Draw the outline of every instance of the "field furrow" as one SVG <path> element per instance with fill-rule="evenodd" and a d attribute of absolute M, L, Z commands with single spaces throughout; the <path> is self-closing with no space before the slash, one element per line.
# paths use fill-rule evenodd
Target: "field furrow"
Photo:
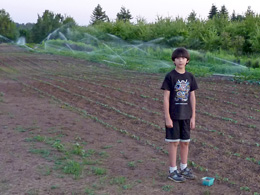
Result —
<path fill-rule="evenodd" d="M 163 158 L 167 159 L 167 145 L 164 141 L 165 132 L 164 125 L 163 100 L 163 91 L 159 89 L 166 74 L 150 74 L 113 68 L 103 65 L 67 57 L 30 53 L 16 52 L 0 56 L 0 76 L 2 88 L 0 92 L 0 104 L 9 103 L 13 101 L 5 101 L 5 93 L 13 93 L 16 98 L 18 93 L 13 88 L 19 84 L 23 86 L 22 93 L 27 97 L 34 97 L 46 99 L 59 108 L 76 113 L 80 116 L 91 119 L 93 123 L 101 124 L 104 131 L 116 131 L 122 140 L 133 139 L 137 145 L 154 149 L 154 155 L 157 160 Z M 199 88 L 196 92 L 197 105 L 196 120 L 196 129 L 191 132 L 191 138 L 189 158 L 189 165 L 199 177 L 210 176 L 215 177 L 214 191 L 220 193 L 218 187 L 240 194 L 251 194 L 259 190 L 260 150 L 260 105 L 259 101 L 260 87 L 256 85 L 238 84 L 236 82 L 208 77 L 210 78 L 197 78 Z M 189 186 L 196 191 L 202 189 L 200 184 L 194 182 Z M 160 171 L 163 165 L 166 171 L 169 165 L 158 161 L 157 167 Z M 160 176 L 155 181 L 166 182 L 162 179 L 168 174 L 155 173 Z M 113 154 L 109 161 L 119 160 L 117 154 Z M 68 127 L 77 134 L 79 130 L 72 126 Z M 74 138 L 66 137 L 70 142 L 75 142 Z M 128 160 L 124 153 L 118 153 Z M 128 166 L 132 166 L 133 162 L 129 160 Z M 93 142 L 101 139 L 93 137 Z M 205 190 L 201 190 L 199 194 L 205 194 Z M 119 168 L 117 163 L 114 168 Z M 148 162 L 154 160 L 149 158 Z M 178 185 L 175 186 L 178 192 Z M 38 134 L 43 133 L 39 130 Z"/>

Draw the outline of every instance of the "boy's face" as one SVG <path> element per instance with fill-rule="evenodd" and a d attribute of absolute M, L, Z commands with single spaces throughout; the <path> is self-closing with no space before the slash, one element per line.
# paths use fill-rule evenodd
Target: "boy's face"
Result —
<path fill-rule="evenodd" d="M 180 68 L 185 68 L 186 64 L 190 61 L 186 60 L 188 59 L 184 57 L 178 57 L 174 59 L 174 64 L 177 66 L 175 67 L 182 69 Z"/>

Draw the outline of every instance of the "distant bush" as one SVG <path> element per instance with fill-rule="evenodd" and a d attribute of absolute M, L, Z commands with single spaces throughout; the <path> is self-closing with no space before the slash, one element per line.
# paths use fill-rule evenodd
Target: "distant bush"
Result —
<path fill-rule="evenodd" d="M 250 60 L 246 61 L 245 65 L 247 65 L 245 66 L 249 68 L 252 67 L 252 62 L 253 61 Z"/>
<path fill-rule="evenodd" d="M 258 68 L 260 67 L 259 65 L 259 61 L 258 60 L 254 62 L 252 66 L 252 68 L 255 68 L 253 69 Z"/>
<path fill-rule="evenodd" d="M 238 82 L 245 81 L 251 83 L 255 83 L 260 85 L 260 80 L 259 82 L 260 74 L 260 69 L 256 69 L 254 70 L 251 69 L 247 70 L 238 74 L 236 74 L 235 80 Z"/>

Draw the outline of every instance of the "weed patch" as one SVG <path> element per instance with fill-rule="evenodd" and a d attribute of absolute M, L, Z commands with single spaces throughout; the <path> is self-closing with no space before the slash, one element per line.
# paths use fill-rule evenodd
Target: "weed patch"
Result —
<path fill-rule="evenodd" d="M 97 167 L 91 167 L 91 170 L 93 174 L 98 175 L 105 175 L 107 172 L 107 170 L 103 168 Z"/>
<path fill-rule="evenodd" d="M 79 178 L 81 175 L 83 170 L 83 166 L 78 162 L 73 160 L 67 160 L 63 166 L 63 172 L 66 174 L 71 174 L 75 177 L 73 178 Z"/>
<path fill-rule="evenodd" d="M 113 185 L 122 185 L 126 183 L 126 178 L 124 176 L 120 176 L 118 177 L 113 178 L 110 180 L 110 184 Z"/>
<path fill-rule="evenodd" d="M 168 192 L 169 192 L 175 187 L 171 185 L 164 185 L 163 187 L 162 185 L 162 190 Z"/>
<path fill-rule="evenodd" d="M 46 158 L 50 156 L 50 150 L 48 149 L 32 149 L 34 148 L 31 149 L 28 151 L 34 154 L 39 154 L 40 155 L 44 158 Z"/>

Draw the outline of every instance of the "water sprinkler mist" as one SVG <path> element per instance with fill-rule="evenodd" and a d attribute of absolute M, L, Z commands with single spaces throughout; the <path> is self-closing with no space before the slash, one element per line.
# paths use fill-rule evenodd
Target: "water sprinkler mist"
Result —
<path fill-rule="evenodd" d="M 23 46 L 26 44 L 26 40 L 25 37 L 19 37 L 16 43 L 17 44 Z"/>
<path fill-rule="evenodd" d="M 59 34 L 59 36 L 62 40 L 66 40 L 67 41 L 68 40 L 65 35 L 61 32 L 57 33 Z"/>
<path fill-rule="evenodd" d="M 135 40 L 128 42 L 115 35 L 103 33 L 103 34 L 93 27 L 86 28 L 79 31 L 75 28 L 70 28 L 60 27 L 48 35 L 42 42 L 45 50 L 46 51 L 54 53 L 62 53 L 62 55 L 69 55 L 81 57 L 85 59 L 107 64 L 113 66 L 123 66 L 124 68 L 135 69 L 135 70 L 152 72 L 165 71 L 172 67 L 171 54 L 173 49 L 160 44 L 166 40 L 162 37 L 145 42 Z M 235 68 L 229 65 L 224 66 L 218 67 L 214 66 L 216 73 L 221 73 L 227 70 L 230 71 L 227 73 L 233 73 Z M 191 51 L 191 53 L 199 59 L 206 59 L 204 55 Z M 203 64 L 199 66 L 208 70 L 213 67 L 208 68 Z M 235 63 L 231 62 L 232 65 L 240 65 Z M 221 60 L 215 57 L 216 61 L 220 61 Z M 223 61 L 229 62 L 229 61 L 221 59 Z M 242 68 L 238 67 L 240 72 Z"/>
<path fill-rule="evenodd" d="M 217 57 L 213 56 L 213 58 L 224 62 L 227 63 L 231 64 L 235 66 L 238 66 L 246 68 L 246 67 L 240 64 L 227 60 Z"/>
<path fill-rule="evenodd" d="M 103 44 L 110 50 L 118 57 L 122 60 L 124 64 L 127 64 L 125 60 L 119 55 L 110 47 L 106 44 L 104 42 Z"/>
<path fill-rule="evenodd" d="M 13 43 L 13 41 L 2 35 L 0 35 L 0 44 L 2 42 Z"/>

